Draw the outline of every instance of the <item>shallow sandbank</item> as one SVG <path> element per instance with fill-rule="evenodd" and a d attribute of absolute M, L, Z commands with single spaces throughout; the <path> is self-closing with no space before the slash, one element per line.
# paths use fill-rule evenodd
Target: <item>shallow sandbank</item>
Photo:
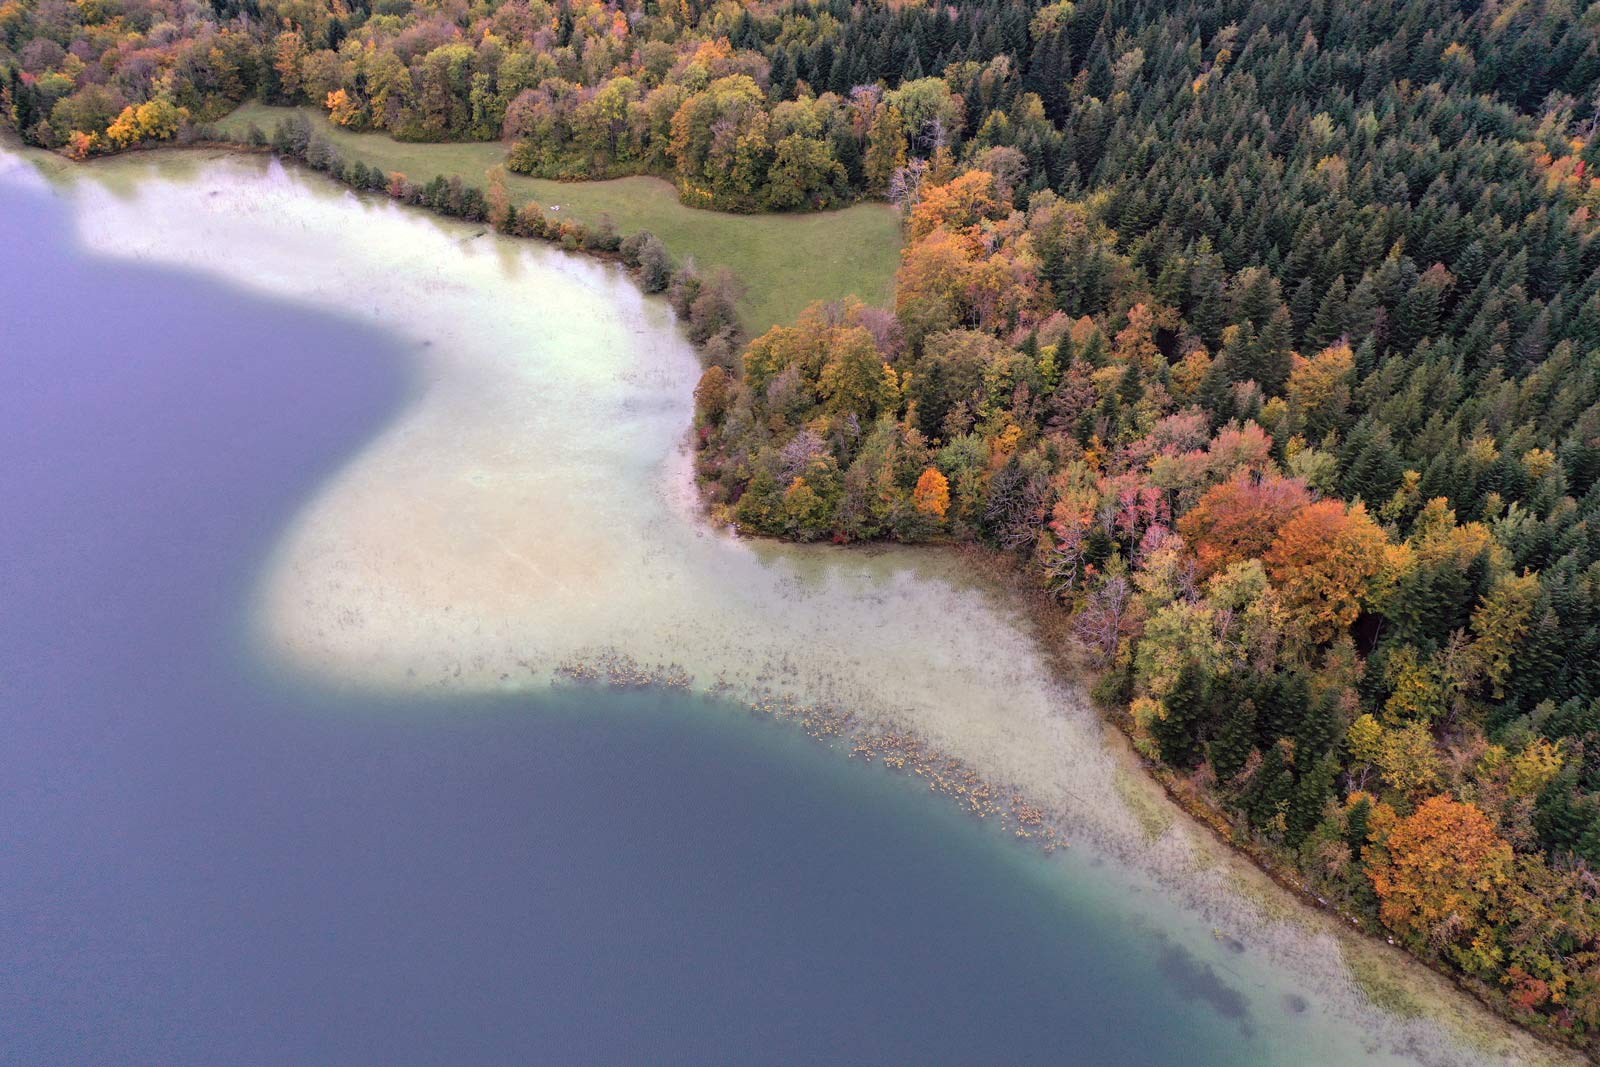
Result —
<path fill-rule="evenodd" d="M 999 596 L 955 553 L 895 549 L 851 550 L 742 542 L 700 521 L 682 441 L 697 364 L 662 303 L 642 297 L 619 270 L 352 195 L 262 159 L 183 155 L 116 160 L 67 177 L 84 242 L 105 254 L 145 257 L 203 271 L 385 326 L 412 352 L 417 384 L 412 402 L 326 482 L 283 535 L 262 577 L 251 627 L 270 661 L 328 682 L 406 693 L 537 688 L 558 680 L 558 668 L 617 651 L 643 664 L 681 667 L 696 688 L 838 706 L 885 730 L 902 730 L 1043 808 L 1075 846 L 1060 861 L 1070 877 L 1098 880 L 1144 931 L 1179 944 L 1241 991 L 1262 1047 L 1292 1057 L 1314 1048 L 1327 1062 L 1530 1063 L 1564 1058 L 1496 1020 L 1426 970 L 1310 911 L 1181 815 L 1139 770 L 1077 689 L 1053 676 L 1022 610 Z M 1379 1006 L 1362 989 L 1391 990 Z"/>

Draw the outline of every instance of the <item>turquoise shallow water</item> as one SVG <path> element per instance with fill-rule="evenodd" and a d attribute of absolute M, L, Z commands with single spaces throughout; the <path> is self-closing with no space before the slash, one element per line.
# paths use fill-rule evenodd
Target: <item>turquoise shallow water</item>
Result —
<path fill-rule="evenodd" d="M 1366 1031 L 1318 1015 L 1324 1004 L 1256 946 L 1236 957 L 1206 936 L 1207 921 L 1117 865 L 1146 846 L 1136 839 L 1045 858 L 963 815 L 912 780 L 849 760 L 789 728 L 691 693 L 536 688 L 520 694 L 401 696 L 308 681 L 261 654 L 252 606 L 293 520 L 422 390 L 416 353 L 389 334 L 195 274 L 87 252 L 72 198 L 44 182 L 0 182 L 0 247 L 27 250 L 0 263 L 0 701 L 7 731 L 0 749 L 0 1059 L 25 1063 L 983 1062 L 1160 1064 L 1369 1063 Z M 1391 1059 L 1465 1062 L 1430 1031 L 1370 1038 Z M 642 436 L 635 427 L 578 454 L 592 478 Z M 274 196 L 328 195 L 280 179 Z M 560 506 L 563 482 L 553 478 L 539 499 Z M 646 455 L 624 485 L 656 476 Z M 508 468 L 539 470 L 536 455 L 511 457 Z M 221 169 L 207 183 L 256 180 Z M 349 278 L 353 303 L 373 279 Z"/>
<path fill-rule="evenodd" d="M 0 671 L 7 709 L 0 930 L 9 962 L 0 976 L 7 1060 L 14 1063 L 613 1062 L 844 1058 L 862 1060 L 1221 1063 L 1238 1022 L 1220 1016 L 1031 870 L 1025 853 L 885 772 L 855 765 L 789 729 L 686 694 L 572 691 L 529 697 L 400 702 L 336 695 L 273 678 L 241 648 L 239 607 L 272 534 L 330 465 L 380 423 L 404 394 L 404 362 L 374 333 L 167 271 L 91 260 L 75 252 L 60 206 L 40 194 L 4 191 L 0 243 L 31 250 L 0 279 L 6 353 L 0 373 L 0 488 L 10 517 L 0 535 Z M 1166 1021 L 1157 1029 L 1128 1023 L 1154 1010 Z"/>

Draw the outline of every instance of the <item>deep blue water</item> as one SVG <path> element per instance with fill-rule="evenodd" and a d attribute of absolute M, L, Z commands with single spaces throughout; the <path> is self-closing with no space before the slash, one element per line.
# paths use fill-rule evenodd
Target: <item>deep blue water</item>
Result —
<path fill-rule="evenodd" d="M 786 728 L 680 694 L 565 692 L 513 699 L 389 702 L 319 691 L 273 675 L 249 655 L 243 609 L 263 557 L 300 502 L 406 399 L 407 359 L 382 334 L 180 273 L 88 257 L 76 249 L 59 201 L 0 183 L 0 474 L 0 1058 L 10 1064 L 592 1063 L 601 1062 L 1238 1063 L 1247 1021 L 1204 974 L 1078 902 L 1017 846 L 890 774 L 846 760 Z"/>

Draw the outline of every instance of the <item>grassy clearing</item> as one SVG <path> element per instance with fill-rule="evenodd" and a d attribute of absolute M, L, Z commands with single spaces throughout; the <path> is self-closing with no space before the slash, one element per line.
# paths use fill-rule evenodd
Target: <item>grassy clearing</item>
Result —
<path fill-rule="evenodd" d="M 902 240 L 894 211 L 884 204 L 861 204 L 836 212 L 787 215 L 737 215 L 685 208 L 668 181 L 645 177 L 581 183 L 563 183 L 517 175 L 507 175 L 514 202 L 538 201 L 561 217 L 594 224 L 607 215 L 623 235 L 647 228 L 657 234 L 676 258 L 692 257 L 703 270 L 727 267 L 746 285 L 740 308 L 746 328 L 754 335 L 775 324 L 792 322 L 810 301 L 857 296 L 869 303 L 884 304 L 890 300 Z M 354 133 L 332 125 L 319 109 L 303 108 L 319 134 L 343 155 L 423 183 L 436 175 L 455 176 L 482 187 L 486 169 L 503 162 L 507 151 L 502 143 L 416 144 L 398 142 L 381 133 Z M 242 106 L 217 125 L 230 135 L 241 136 L 252 121 L 267 132 L 290 110 L 251 102 Z"/>

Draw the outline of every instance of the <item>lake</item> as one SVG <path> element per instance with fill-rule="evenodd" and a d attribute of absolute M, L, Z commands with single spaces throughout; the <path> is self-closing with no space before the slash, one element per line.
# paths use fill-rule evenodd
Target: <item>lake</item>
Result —
<path fill-rule="evenodd" d="M 667 311 L 613 268 L 434 220 L 250 157 L 163 153 L 81 168 L 0 154 L 0 558 L 0 902 L 0 1046 L 8 1063 L 971 1062 L 1164 1064 L 1537 1063 L 1546 1051 L 1496 1023 L 1429 974 L 1295 902 L 1174 812 L 1068 683 L 1054 677 L 1020 613 L 954 557 L 898 550 L 859 552 L 742 543 L 698 520 L 682 447 L 695 366 Z M 900 729 L 1047 809 L 1073 846 L 1048 855 L 905 774 L 874 766 L 750 706 L 781 699 L 841 706 L 876 729 Z M 684 688 L 567 684 L 573 668 L 617 659 L 694 679 Z"/>

